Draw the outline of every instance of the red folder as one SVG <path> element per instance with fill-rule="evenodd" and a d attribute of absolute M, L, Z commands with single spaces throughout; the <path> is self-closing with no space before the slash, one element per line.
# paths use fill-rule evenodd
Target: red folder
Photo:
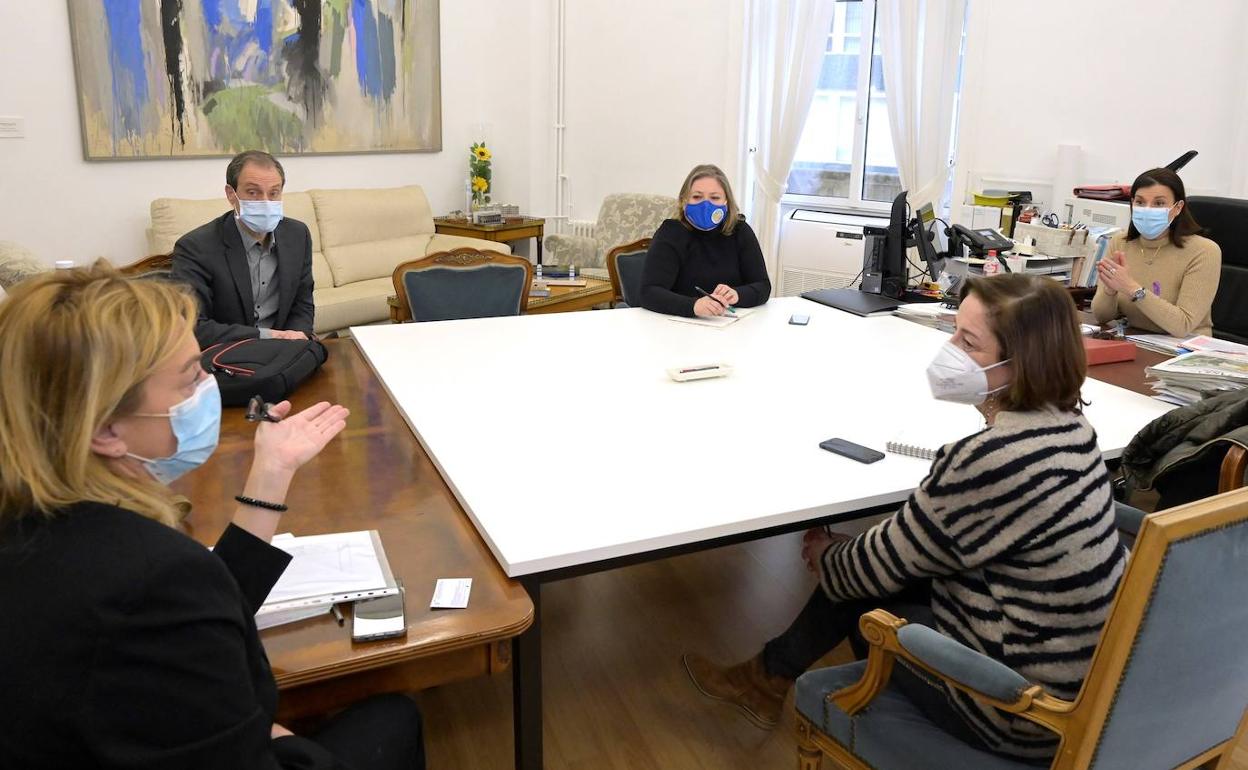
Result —
<path fill-rule="evenodd" d="M 1136 347 L 1135 343 L 1128 340 L 1103 340 L 1084 337 L 1083 340 L 1088 366 L 1136 360 Z"/>
<path fill-rule="evenodd" d="M 1077 197 L 1099 200 L 1130 200 L 1130 185 L 1084 185 L 1073 188 L 1073 194 Z"/>

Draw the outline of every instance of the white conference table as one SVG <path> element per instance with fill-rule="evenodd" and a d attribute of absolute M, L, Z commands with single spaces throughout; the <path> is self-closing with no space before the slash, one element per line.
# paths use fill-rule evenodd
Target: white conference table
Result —
<path fill-rule="evenodd" d="M 890 316 L 862 318 L 798 298 L 777 298 L 729 327 L 711 329 L 638 309 L 353 328 L 352 333 L 369 363 L 507 574 L 521 579 L 538 609 L 533 627 L 518 642 L 516 655 L 517 763 L 540 768 L 540 584 L 638 561 L 799 529 L 814 523 L 880 513 L 898 505 L 924 479 L 929 461 L 891 454 L 870 466 L 821 450 L 818 442 L 836 436 L 884 451 L 886 442 L 914 423 L 935 424 L 935 434 L 950 442 L 984 427 L 974 407 L 936 401 L 929 393 L 924 370 L 948 334 Z M 1139 428 L 1172 407 L 1145 396 L 1090 379 L 1082 391 L 1105 458 L 1116 458 Z M 666 369 L 711 363 L 732 365 L 729 377 L 681 383 L 668 379 Z M 795 311 L 812 316 L 808 327 L 787 323 Z"/>

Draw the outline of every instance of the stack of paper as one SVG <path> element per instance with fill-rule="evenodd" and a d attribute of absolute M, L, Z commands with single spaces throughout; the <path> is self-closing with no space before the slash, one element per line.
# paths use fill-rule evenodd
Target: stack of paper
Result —
<path fill-rule="evenodd" d="M 1146 369 L 1146 374 L 1157 379 L 1148 383 L 1157 393 L 1156 397 L 1167 402 L 1182 405 L 1195 403 L 1205 396 L 1222 392 L 1248 388 L 1248 358 L 1235 354 L 1197 351 L 1185 354 Z"/>
<path fill-rule="evenodd" d="M 957 311 L 946 307 L 940 301 L 930 303 L 912 303 L 902 305 L 893 311 L 895 315 L 909 321 L 952 333 L 956 330 L 956 323 Z"/>
<path fill-rule="evenodd" d="M 1182 348 L 1188 351 L 1195 351 L 1218 352 L 1241 356 L 1248 355 L 1248 345 L 1217 339 L 1207 336 L 1201 335 L 1184 340 L 1181 344 Z"/>
<path fill-rule="evenodd" d="M 1189 350 L 1184 347 L 1184 341 L 1177 337 L 1158 334 L 1127 334 L 1126 338 L 1141 347 L 1156 352 L 1169 355 L 1175 355 Z"/>
<path fill-rule="evenodd" d="M 399 589 L 390 568 L 378 534 L 375 530 L 297 537 L 290 534 L 278 534 L 271 540 L 272 544 L 290 554 L 293 558 L 256 615 L 257 627 L 266 628 L 328 612 L 332 604 L 397 593 Z"/>

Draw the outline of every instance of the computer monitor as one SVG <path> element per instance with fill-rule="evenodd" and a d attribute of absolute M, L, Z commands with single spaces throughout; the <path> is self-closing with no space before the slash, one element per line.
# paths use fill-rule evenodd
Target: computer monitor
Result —
<path fill-rule="evenodd" d="M 894 200 L 887 229 L 883 231 L 877 229 L 865 230 L 863 277 L 860 287 L 862 291 L 900 299 L 904 295 L 908 277 L 905 253 L 907 237 L 907 213 L 906 192 L 902 191 Z"/>
<path fill-rule="evenodd" d="M 903 297 L 909 280 L 908 261 L 906 255 L 907 248 L 915 246 L 932 275 L 938 275 L 941 263 L 932 240 L 933 235 L 924 219 L 924 209 L 912 219 L 908 217 L 907 192 L 902 190 L 895 198 L 892 204 L 887 230 L 865 229 L 864 269 L 861 290 L 899 299 Z M 934 221 L 934 210 L 927 221 Z"/>

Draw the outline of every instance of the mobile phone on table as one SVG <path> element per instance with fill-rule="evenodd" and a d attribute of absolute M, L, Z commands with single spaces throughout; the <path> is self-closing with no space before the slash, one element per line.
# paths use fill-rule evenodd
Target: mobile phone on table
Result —
<path fill-rule="evenodd" d="M 803 326 L 808 324 L 811 316 L 804 314 L 793 314 L 789 320 L 789 324 L 794 325 L 801 325 Z"/>
<path fill-rule="evenodd" d="M 873 463 L 884 458 L 884 453 L 840 438 L 832 438 L 819 443 L 820 448 L 849 458 L 865 464 Z"/>
<path fill-rule="evenodd" d="M 352 641 L 359 642 L 397 637 L 406 635 L 406 624 L 404 606 L 405 593 L 401 588 L 398 593 L 355 601 L 353 608 Z"/>

